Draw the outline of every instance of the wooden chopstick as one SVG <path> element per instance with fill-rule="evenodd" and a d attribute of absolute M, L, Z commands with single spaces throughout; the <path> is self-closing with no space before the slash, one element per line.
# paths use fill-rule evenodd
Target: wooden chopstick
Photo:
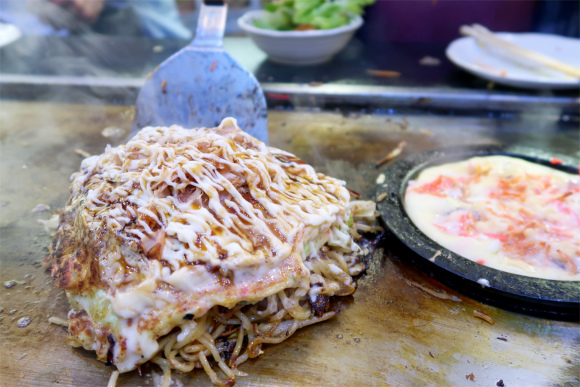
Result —
<path fill-rule="evenodd" d="M 529 60 L 531 62 L 566 74 L 575 78 L 580 78 L 580 68 L 575 67 L 549 57 L 545 55 L 522 47 L 504 40 L 499 37 L 482 25 L 474 24 L 470 26 L 465 25 L 460 27 L 460 34 L 471 36 L 482 43 L 487 44 L 494 45 L 502 48 L 512 55 Z"/>

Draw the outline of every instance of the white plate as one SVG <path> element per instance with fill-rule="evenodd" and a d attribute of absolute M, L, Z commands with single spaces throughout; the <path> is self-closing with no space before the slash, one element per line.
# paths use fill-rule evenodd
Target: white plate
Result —
<path fill-rule="evenodd" d="M 446 54 L 449 59 L 458 66 L 471 73 L 482 78 L 501 84 L 517 87 L 539 89 L 571 89 L 580 87 L 580 80 L 549 69 L 535 67 L 528 63 L 511 60 L 492 48 L 482 47 L 471 37 L 463 37 L 454 41 L 447 47 Z M 573 66 L 580 68 L 580 39 L 571 38 L 554 35 L 535 33 L 496 33 L 499 37 L 523 47 L 543 54 Z"/>
<path fill-rule="evenodd" d="M 21 35 L 20 30 L 15 26 L 11 24 L 4 23 L 0 23 L 0 48 L 11 43 L 18 39 Z"/>

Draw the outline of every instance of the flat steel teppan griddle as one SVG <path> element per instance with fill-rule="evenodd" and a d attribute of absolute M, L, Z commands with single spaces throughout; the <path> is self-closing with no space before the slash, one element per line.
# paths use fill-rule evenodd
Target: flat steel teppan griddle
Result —
<path fill-rule="evenodd" d="M 503 381 L 505 386 L 528 386 L 575 385 L 578 377 L 580 329 L 578 323 L 527 316 L 477 301 L 434 280 L 408 261 L 410 257 L 421 258 L 390 234 L 368 262 L 367 272 L 358 278 L 356 293 L 347 297 L 338 297 L 335 306 L 342 310 L 335 318 L 302 329 L 280 344 L 263 346 L 264 354 L 243 364 L 239 369 L 249 376 L 237 378 L 236 387 L 300 386 L 305 387 L 395 386 L 488 387 Z M 21 281 L 11 288 L 0 286 L 0 346 L 1 350 L 0 385 L 40 387 L 90 387 L 107 385 L 112 368 L 97 360 L 93 352 L 68 346 L 66 328 L 48 323 L 48 316 L 66 318 L 69 307 L 64 290 L 52 286 L 51 275 L 39 265 L 51 240 L 37 219 L 48 219 L 52 211 L 62 207 L 69 198 L 70 175 L 78 170 L 82 157 L 75 153 L 76 148 L 92 154 L 101 154 L 107 144 L 115 146 L 126 141 L 131 122 L 130 106 L 115 105 L 41 103 L 2 101 L 0 149 L 0 285 L 11 280 Z M 554 122 L 548 115 L 542 118 L 505 120 L 488 117 L 401 116 L 296 110 L 273 110 L 268 112 L 270 142 L 274 146 L 295 154 L 320 172 L 345 180 L 348 188 L 361 194 L 364 199 L 373 199 L 377 174 L 376 162 L 403 140 L 408 144 L 402 156 L 451 145 L 462 145 L 503 141 L 574 155 L 580 148 L 577 126 Z M 120 375 L 117 387 L 153 386 L 161 373 L 158 366 L 142 366 L 142 377 L 137 371 Z M 205 372 L 173 373 L 174 383 L 185 386 L 212 386 Z M 494 325 L 473 316 L 474 311 L 484 312 L 495 320 Z M 120 129 L 118 137 L 105 137 L 103 129 L 112 127 Z M 40 203 L 50 205 L 50 210 L 37 213 L 31 211 Z M 25 317 L 31 318 L 28 326 L 19 329 L 16 322 Z"/>
<path fill-rule="evenodd" d="M 578 173 L 579 161 L 572 157 L 520 146 L 486 145 L 447 147 L 414 154 L 398 161 L 384 170 L 385 184 L 377 186 L 377 196 L 383 193 L 388 193 L 386 199 L 377 204 L 386 225 L 405 245 L 417 254 L 406 254 L 410 260 L 438 279 L 459 291 L 489 303 L 505 308 L 530 314 L 577 320 L 580 312 L 580 281 L 566 281 L 550 280 L 513 274 L 479 264 L 443 247 L 422 233 L 407 215 L 404 205 L 404 197 L 408 182 L 418 176 L 420 172 L 429 167 L 458 161 L 478 156 L 503 155 L 519 158 L 570 173 Z M 477 281 L 483 278 L 489 282 L 489 286 L 485 286 Z M 555 157 L 563 162 L 556 165 L 550 162 Z"/>

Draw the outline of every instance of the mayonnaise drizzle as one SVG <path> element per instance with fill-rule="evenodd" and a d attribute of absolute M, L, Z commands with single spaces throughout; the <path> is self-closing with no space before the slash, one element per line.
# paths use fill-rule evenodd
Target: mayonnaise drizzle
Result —
<path fill-rule="evenodd" d="M 105 232 L 107 246 L 99 255 L 100 279 L 107 294 L 105 298 L 118 318 L 114 332 L 127 341 L 125 353 L 115 347 L 115 364 L 123 372 L 142 362 L 157 349 L 152 328 L 141 330 L 138 326 L 154 316 L 159 319 L 156 331 L 166 333 L 173 327 L 166 321 L 183 321 L 178 311 L 180 300 L 196 301 L 189 313 L 202 314 L 224 298 L 216 294 L 203 293 L 210 285 L 215 286 L 217 272 L 230 273 L 234 284 L 244 289 L 233 295 L 240 297 L 254 281 L 269 276 L 280 279 L 280 264 L 293 254 L 306 260 L 304 248 L 313 238 L 349 229 L 346 225 L 350 215 L 349 195 L 344 182 L 318 173 L 291 154 L 266 146 L 240 130 L 235 120 L 230 118 L 214 129 L 186 129 L 176 126 L 143 129 L 125 145 L 106 148 L 105 153 L 85 159 L 79 172 L 72 176 L 72 200 L 74 211 L 81 213 L 98 245 L 98 231 Z M 71 297 L 91 314 L 91 293 L 70 293 Z M 275 292 L 309 278 L 303 277 L 272 284 L 268 292 Z M 309 272 L 301 261 L 304 274 Z"/>

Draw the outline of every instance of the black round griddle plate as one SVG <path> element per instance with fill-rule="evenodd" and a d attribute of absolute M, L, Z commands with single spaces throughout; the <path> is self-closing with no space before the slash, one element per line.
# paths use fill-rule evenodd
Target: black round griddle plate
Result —
<path fill-rule="evenodd" d="M 579 161 L 571 157 L 518 146 L 490 145 L 465 146 L 442 148 L 415 154 L 400 160 L 390 166 L 383 172 L 386 177 L 385 182 L 377 187 L 377 196 L 384 192 L 388 193 L 386 199 L 377 204 L 385 224 L 405 245 L 419 255 L 407 254 L 412 261 L 442 282 L 457 290 L 489 303 L 508 309 L 555 318 L 574 319 L 578 316 L 580 307 L 580 281 L 565 281 L 549 280 L 513 274 L 484 266 L 461 256 L 441 246 L 422 233 L 414 224 L 406 213 L 403 202 L 407 183 L 428 167 L 463 160 L 477 156 L 502 155 L 516 157 L 567 172 L 578 174 Z M 562 164 L 554 165 L 550 162 L 554 157 L 561 160 Z M 489 287 L 477 282 L 482 279 L 489 281 Z"/>

